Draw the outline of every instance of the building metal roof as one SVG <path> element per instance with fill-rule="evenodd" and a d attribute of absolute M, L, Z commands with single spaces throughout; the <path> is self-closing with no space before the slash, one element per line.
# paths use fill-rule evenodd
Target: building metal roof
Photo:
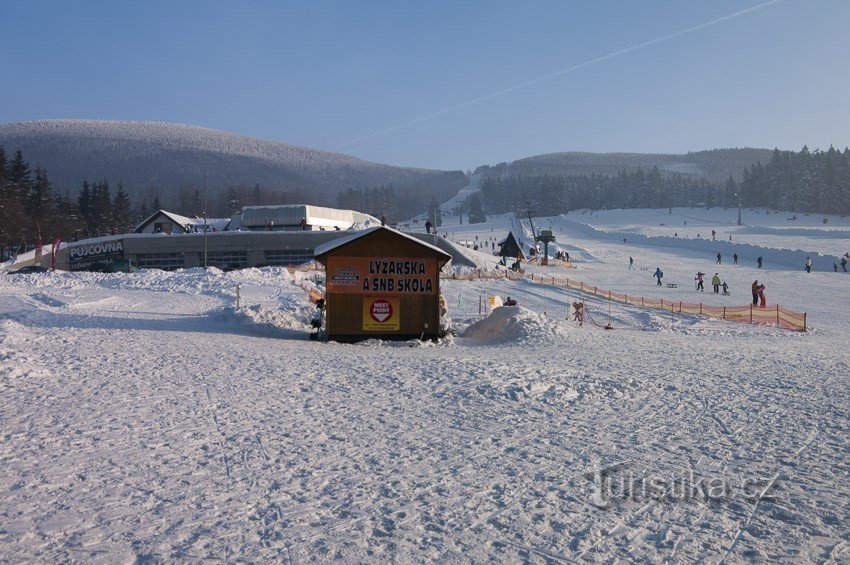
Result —
<path fill-rule="evenodd" d="M 315 248 L 314 255 L 318 258 L 331 252 L 356 240 L 382 230 L 388 231 L 395 235 L 405 238 L 418 245 L 425 247 L 448 260 L 452 258 L 450 254 L 439 248 L 405 233 L 399 231 L 385 226 L 377 226 L 375 227 L 362 230 L 347 236 L 342 237 L 320 245 Z"/>

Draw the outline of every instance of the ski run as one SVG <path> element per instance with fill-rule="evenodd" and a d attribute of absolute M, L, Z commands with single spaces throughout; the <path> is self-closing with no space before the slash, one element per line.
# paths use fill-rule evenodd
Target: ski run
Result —
<path fill-rule="evenodd" d="M 481 279 L 440 281 L 456 336 L 438 342 L 327 344 L 308 340 L 313 307 L 304 288 L 322 280 L 325 273 L 269 268 L 222 272 L 215 269 L 123 274 L 75 273 L 0 275 L 0 489 L 0 553 L 4 562 L 383 562 L 770 561 L 850 561 L 850 388 L 848 384 L 850 277 L 834 264 L 850 249 L 849 220 L 747 210 L 742 227 L 733 208 L 574 212 L 534 221 L 557 237 L 549 253 L 568 252 L 574 267 L 522 265 L 536 280 Z M 767 302 L 808 314 L 808 332 L 741 324 L 614 303 L 544 282 L 551 274 L 622 293 L 716 306 L 749 304 L 754 280 L 766 285 Z M 437 232 L 463 247 L 484 272 L 496 269 L 492 246 L 512 230 L 526 250 L 532 241 L 529 223 L 506 215 L 470 226 L 447 214 Z M 695 290 L 697 272 L 727 281 L 731 296 Z M 514 298 L 519 306 L 487 312 L 488 297 Z M 588 315 L 582 328 L 572 320 L 571 304 L 583 299 Z M 652 273 L 661 268 L 666 285 L 657 286 Z M 813 259 L 813 273 L 803 270 L 806 257 Z M 450 267 L 444 275 L 474 272 Z"/>

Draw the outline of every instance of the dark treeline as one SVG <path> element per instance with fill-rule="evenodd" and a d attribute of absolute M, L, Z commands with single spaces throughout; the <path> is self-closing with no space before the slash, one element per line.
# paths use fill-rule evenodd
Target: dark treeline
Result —
<path fill-rule="evenodd" d="M 827 152 L 811 151 L 805 146 L 800 152 L 774 150 L 768 165 L 757 164 L 744 170 L 741 192 L 745 205 L 800 212 L 809 212 L 829 214 L 850 214 L 850 150 L 839 151 L 831 147 Z"/>
<path fill-rule="evenodd" d="M 688 206 L 737 206 L 739 196 L 745 206 L 811 213 L 850 214 L 850 150 L 839 151 L 832 148 L 825 152 L 811 152 L 805 147 L 799 152 L 775 150 L 766 166 L 759 163 L 744 169 L 742 183 L 737 183 L 731 176 L 722 184 L 691 175 L 662 173 L 657 167 L 649 171 L 619 172 L 616 176 L 594 175 L 552 176 L 513 176 L 505 178 L 486 178 L 481 185 L 487 213 L 522 212 L 529 207 L 539 214 L 558 214 L 578 209 L 657 208 Z"/>
<path fill-rule="evenodd" d="M 381 185 L 373 188 L 367 187 L 357 188 L 351 187 L 338 193 L 336 204 L 339 208 L 355 210 L 369 214 L 379 218 L 383 213 L 389 223 L 395 223 L 400 220 L 400 209 L 396 192 L 391 185 Z"/>
<path fill-rule="evenodd" d="M 58 236 L 64 239 L 71 237 L 83 227 L 85 221 L 80 213 L 76 202 L 67 194 L 54 190 L 46 170 L 37 165 L 33 169 L 19 150 L 10 159 L 1 145 L 0 147 L 0 251 L 0 255 L 4 260 L 12 249 L 23 250 L 31 248 L 39 239 L 46 243 Z M 117 218 L 122 214 L 112 216 L 113 198 L 119 205 L 125 201 L 126 194 L 112 196 L 108 188 L 110 217 Z M 103 193 L 98 185 L 98 205 L 102 205 Z"/>
<path fill-rule="evenodd" d="M 436 202 L 448 199 L 456 193 L 457 189 L 448 191 L 444 189 L 429 191 L 425 188 L 419 191 L 398 191 L 391 185 L 381 185 L 374 187 L 350 187 L 338 193 L 335 204 L 338 208 L 350 209 L 370 214 L 376 217 L 385 215 L 388 223 L 393 224 L 415 216 L 425 211 L 432 216 Z M 430 194 L 430 200 L 426 200 L 426 193 Z"/>
<path fill-rule="evenodd" d="M 55 189 L 46 170 L 37 165 L 33 168 L 19 149 L 10 157 L 0 145 L 0 255 L 4 260 L 13 252 L 21 252 L 33 248 L 39 240 L 46 244 L 58 237 L 65 241 L 132 231 L 140 222 L 159 209 L 166 209 L 192 217 L 202 217 L 205 207 L 209 217 L 227 217 L 247 205 L 306 203 L 308 195 L 298 191 L 274 191 L 258 186 L 233 186 L 214 194 L 204 195 L 203 186 L 186 185 L 170 198 L 162 198 L 157 189 L 146 190 L 133 201 L 120 182 L 113 186 L 108 181 L 94 182 L 84 181 L 80 187 L 75 187 L 75 197 Z M 312 197 L 309 201 L 319 204 L 332 205 L 329 201 Z"/>
<path fill-rule="evenodd" d="M 501 179 L 488 178 L 482 184 L 482 192 L 487 213 L 522 212 L 529 207 L 539 215 L 555 215 L 577 209 L 656 208 L 703 205 L 708 206 L 726 205 L 733 200 L 738 185 L 732 178 L 721 186 L 698 177 L 692 177 L 678 174 L 664 175 L 656 167 L 647 173 L 640 169 L 634 172 L 620 172 L 614 177 L 599 175 L 510 177 Z"/>
<path fill-rule="evenodd" d="M 57 190 L 50 181 L 47 170 L 31 166 L 19 149 L 10 157 L 0 145 L 0 247 L 3 260 L 11 253 L 31 249 L 41 240 L 45 245 L 58 236 L 64 241 L 128 232 L 157 210 L 164 209 L 191 217 L 203 217 L 205 209 L 209 218 L 229 217 L 246 206 L 308 203 L 323 206 L 339 206 L 369 213 L 378 217 L 383 213 L 391 223 L 420 213 L 428 207 L 421 193 L 408 197 L 406 192 L 400 196 L 391 184 L 372 187 L 349 188 L 334 195 L 316 191 L 271 189 L 258 184 L 230 186 L 223 190 L 205 191 L 202 183 L 184 185 L 178 190 L 164 194 L 154 187 L 142 190 L 132 198 L 120 182 L 112 186 L 107 180 L 96 182 L 85 181 L 71 192 Z"/>

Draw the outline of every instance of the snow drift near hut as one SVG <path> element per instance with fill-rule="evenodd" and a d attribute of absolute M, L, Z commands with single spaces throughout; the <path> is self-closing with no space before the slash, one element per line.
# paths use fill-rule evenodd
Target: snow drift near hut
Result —
<path fill-rule="evenodd" d="M 491 314 L 483 319 L 470 325 L 461 335 L 465 340 L 480 345 L 530 342 L 551 339 L 563 335 L 567 332 L 566 328 L 557 322 L 540 315 L 533 311 L 519 306 L 505 306 L 495 308 Z"/>

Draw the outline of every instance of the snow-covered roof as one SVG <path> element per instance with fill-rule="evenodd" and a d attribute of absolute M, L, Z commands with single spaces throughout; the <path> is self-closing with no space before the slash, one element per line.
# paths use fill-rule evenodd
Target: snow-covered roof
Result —
<path fill-rule="evenodd" d="M 153 214 L 138 225 L 133 231 L 139 232 L 161 215 L 166 217 L 173 222 L 185 227 L 186 225 L 199 226 L 204 225 L 204 218 L 192 218 L 188 217 L 164 210 L 159 210 Z M 221 228 L 225 227 L 230 222 L 230 218 L 206 218 L 206 225 Z"/>
<path fill-rule="evenodd" d="M 309 226 L 339 227 L 345 229 L 356 224 L 362 224 L 370 227 L 380 224 L 379 220 L 373 216 L 352 210 L 331 208 L 305 204 L 289 204 L 283 205 L 247 206 L 242 209 L 241 226 L 249 228 L 265 227 L 271 224 L 278 226 L 298 226 L 303 219 Z"/>
<path fill-rule="evenodd" d="M 380 230 L 385 230 L 425 247 L 446 258 L 451 260 L 451 255 L 439 248 L 405 233 L 399 231 L 385 226 L 376 226 L 342 237 L 320 245 L 315 248 L 314 255 L 317 258 L 360 238 L 365 237 Z"/>

